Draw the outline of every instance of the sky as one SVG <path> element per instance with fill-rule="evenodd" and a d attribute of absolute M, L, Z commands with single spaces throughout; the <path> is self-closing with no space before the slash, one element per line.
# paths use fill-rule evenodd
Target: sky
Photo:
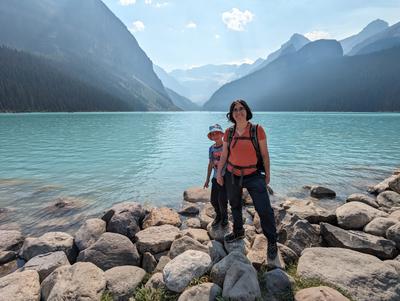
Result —
<path fill-rule="evenodd" d="M 174 69 L 185 69 L 208 64 L 238 64 L 246 62 L 251 63 L 260 57 L 265 59 L 269 53 L 276 50 L 295 33 L 303 34 L 312 40 L 326 38 L 340 40 L 358 32 L 370 22 L 378 18 L 386 21 L 391 25 L 400 21 L 400 0 L 241 0 L 102 0 L 127 27 L 152 61 L 169 72 Z"/>

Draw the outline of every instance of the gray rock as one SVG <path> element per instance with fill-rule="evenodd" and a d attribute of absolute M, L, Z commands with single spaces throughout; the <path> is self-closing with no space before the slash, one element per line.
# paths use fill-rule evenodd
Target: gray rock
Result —
<path fill-rule="evenodd" d="M 386 217 L 389 215 L 386 213 L 381 211 L 374 208 L 363 203 L 357 202 L 350 202 L 341 206 L 336 209 L 336 213 L 338 221 L 338 224 L 341 228 L 358 230 L 363 228 L 367 224 L 375 218 L 378 217 Z"/>
<path fill-rule="evenodd" d="M 240 239 L 232 242 L 228 242 L 224 241 L 224 246 L 227 252 L 230 253 L 234 251 L 238 251 L 244 253 L 242 254 L 247 254 L 249 250 L 250 246 L 250 243 L 245 239 Z"/>
<path fill-rule="evenodd" d="M 339 248 L 307 248 L 303 253 L 299 260 L 297 270 L 297 274 L 304 279 L 318 279 L 326 283 L 331 284 L 349 293 L 353 299 L 361 301 L 381 300 L 390 301 L 395 301 L 400 299 L 400 278 L 394 268 L 371 255 L 361 253 L 351 250 Z"/>
<path fill-rule="evenodd" d="M 171 261 L 171 258 L 168 256 L 161 256 L 155 269 L 154 272 L 162 272 L 166 264 Z"/>
<path fill-rule="evenodd" d="M 17 253 L 13 251 L 1 251 L 0 249 L 0 265 L 2 265 L 11 261 L 17 258 Z"/>
<path fill-rule="evenodd" d="M 112 295 L 114 300 L 121 301 L 128 301 L 133 294 L 136 288 L 142 281 L 146 274 L 144 270 L 138 267 L 132 266 L 119 266 L 107 270 L 104 274 L 106 281 L 106 288 Z"/>
<path fill-rule="evenodd" d="M 374 219 L 364 227 L 364 232 L 374 235 L 379 236 L 386 237 L 386 230 L 398 222 L 394 219 L 388 218 L 379 217 Z"/>
<path fill-rule="evenodd" d="M 388 190 L 392 190 L 397 192 L 400 193 L 400 184 L 398 184 L 400 180 L 400 175 L 393 175 L 376 185 L 368 188 L 368 192 L 374 194 L 378 194 L 384 191 Z M 398 188 L 399 188 L 399 190 L 395 190 Z"/>
<path fill-rule="evenodd" d="M 253 244 L 251 248 L 247 254 L 247 257 L 254 267 L 258 270 L 259 270 L 266 260 L 267 245 L 267 241 L 266 237 L 262 234 L 257 234 Z"/>
<path fill-rule="evenodd" d="M 42 298 L 44 301 L 49 300 L 75 300 L 96 301 L 100 300 L 103 292 L 106 286 L 105 273 L 93 264 L 88 262 L 78 262 L 71 266 L 62 266 L 58 268 L 43 281 L 41 287 Z"/>
<path fill-rule="evenodd" d="M 390 240 L 391 240 L 396 243 L 397 248 L 400 250 L 400 222 L 394 225 L 389 228 L 388 229 L 386 233 L 386 237 Z"/>
<path fill-rule="evenodd" d="M 12 230 L 0 230 L 0 251 L 13 251 L 18 252 L 22 245 L 24 241 L 24 237 L 20 231 Z"/>
<path fill-rule="evenodd" d="M 257 277 L 257 272 L 253 266 L 240 262 L 231 265 L 226 274 L 225 280 L 224 280 L 222 296 L 231 300 L 239 300 L 248 301 L 255 300 L 261 297 L 261 292 Z"/>
<path fill-rule="evenodd" d="M 256 230 L 254 225 L 245 224 L 244 226 L 245 232 L 245 238 L 251 243 L 249 244 L 253 244 L 255 238 L 257 234 Z"/>
<path fill-rule="evenodd" d="M 297 292 L 295 296 L 295 301 L 351 301 L 346 297 L 344 296 L 336 290 L 326 286 L 320 286 L 318 287 L 314 287 L 303 289 Z"/>
<path fill-rule="evenodd" d="M 280 243 L 278 243 L 278 247 L 283 260 L 285 264 L 285 266 L 288 266 L 293 265 L 297 263 L 299 257 L 293 250 L 286 246 Z"/>
<path fill-rule="evenodd" d="M 153 255 L 149 252 L 145 252 L 143 255 L 142 262 L 142 268 L 148 273 L 152 273 L 155 269 L 157 265 L 157 261 Z"/>
<path fill-rule="evenodd" d="M 150 252 L 154 254 L 155 253 L 159 253 L 168 250 L 171 246 L 172 242 L 176 239 L 181 235 L 180 231 L 177 227 L 170 225 L 164 225 L 158 226 L 150 227 L 141 231 L 136 234 L 137 242 L 137 247 L 140 253 Z"/>
<path fill-rule="evenodd" d="M 183 195 L 184 199 L 186 202 L 195 203 L 202 202 L 200 203 L 205 203 L 210 202 L 210 198 L 211 190 L 209 189 L 204 189 L 200 187 L 192 187 L 194 188 L 189 188 L 185 190 Z"/>
<path fill-rule="evenodd" d="M 162 272 L 158 272 L 154 274 L 153 274 L 147 282 L 146 281 L 145 288 L 156 289 L 166 289 L 166 286 L 164 281 Z"/>
<path fill-rule="evenodd" d="M 37 238 L 31 237 L 26 238 L 22 247 L 20 251 L 20 256 L 24 258 L 27 261 L 34 257 L 38 255 L 43 254 L 59 251 L 64 251 L 68 259 L 71 263 L 75 262 L 78 250 L 74 244 L 74 240 L 72 236 L 66 233 L 62 232 L 49 232 Z"/>
<path fill-rule="evenodd" d="M 0 301 L 40 301 L 40 289 L 39 276 L 36 271 L 25 271 L 23 272 L 10 274 L 1 278 L 0 279 Z"/>
<path fill-rule="evenodd" d="M 76 233 L 75 236 L 75 243 L 79 250 L 81 251 L 87 248 L 97 241 L 100 237 L 106 230 L 106 225 L 105 221 L 97 218 L 89 219 L 84 222 L 84 223 Z"/>
<path fill-rule="evenodd" d="M 211 264 L 211 259 L 209 255 L 203 252 L 194 250 L 188 250 L 171 260 L 164 268 L 163 273 L 164 281 L 168 289 L 175 292 L 182 292 L 188 285 L 193 278 L 197 278 L 203 275 L 208 272 Z"/>
<path fill-rule="evenodd" d="M 195 215 L 199 214 L 200 210 L 199 209 L 196 205 L 192 204 L 191 204 L 183 207 L 178 213 L 182 215 L 187 216 Z"/>
<path fill-rule="evenodd" d="M 376 236 L 359 231 L 350 230 L 348 231 L 342 229 L 326 223 L 321 223 L 321 230 L 322 236 L 327 245 L 331 247 L 337 247 L 349 249 L 376 256 L 382 259 L 390 259 L 394 258 L 397 254 L 396 246 L 393 242 L 382 237 Z"/>
<path fill-rule="evenodd" d="M 228 270 L 231 266 L 236 264 L 240 262 L 247 264 L 251 266 L 251 263 L 246 256 L 242 253 L 237 251 L 233 251 L 213 266 L 210 274 L 212 281 L 222 287 L 223 286 L 225 277 Z"/>
<path fill-rule="evenodd" d="M 328 188 L 320 186 L 312 186 L 310 189 L 310 195 L 315 198 L 334 198 L 336 197 L 336 193 L 332 190 Z"/>
<path fill-rule="evenodd" d="M 399 275 L 400 277 L 400 261 L 398 260 L 385 260 L 384 263 L 389 265 L 393 267 L 397 272 Z"/>
<path fill-rule="evenodd" d="M 188 236 L 183 236 L 172 243 L 169 254 L 170 258 L 172 259 L 188 250 L 195 250 L 203 252 L 208 254 L 208 247 Z"/>
<path fill-rule="evenodd" d="M 194 229 L 188 228 L 190 229 L 182 230 L 182 235 L 191 237 L 192 238 L 200 242 L 200 243 L 204 243 L 210 241 L 210 238 L 207 231 L 203 229 Z"/>
<path fill-rule="evenodd" d="M 92 245 L 88 248 L 80 252 L 77 260 L 84 262 L 91 262 L 103 270 L 107 270 L 117 266 L 129 265 L 140 266 L 140 257 L 134 244 L 125 236 L 115 233 L 106 232 Z"/>
<path fill-rule="evenodd" d="M 212 260 L 212 264 L 214 265 L 227 255 L 227 254 L 222 244 L 214 239 L 207 244 L 209 254 Z"/>
<path fill-rule="evenodd" d="M 335 211 L 326 209 L 317 205 L 311 200 L 303 200 L 292 198 L 285 201 L 282 205 L 288 213 L 294 214 L 298 216 L 302 219 L 308 220 L 311 224 L 318 224 L 321 222 L 333 223 L 333 224 L 337 222 L 336 217 Z"/>
<path fill-rule="evenodd" d="M 29 270 L 33 270 L 38 272 L 40 278 L 40 282 L 41 282 L 56 269 L 61 266 L 65 265 L 70 266 L 70 264 L 67 257 L 63 251 L 57 251 L 57 252 L 42 254 L 36 256 L 31 259 L 23 266 L 22 271 Z"/>
<path fill-rule="evenodd" d="M 346 202 L 354 202 L 354 201 L 363 203 L 368 205 L 372 207 L 377 209 L 379 206 L 376 200 L 373 198 L 367 195 L 360 193 L 354 193 L 356 194 L 351 194 L 346 200 Z"/>
<path fill-rule="evenodd" d="M 211 283 L 203 283 L 198 285 L 191 287 L 187 289 L 182 293 L 178 299 L 178 301 L 209 301 L 216 300 L 217 297 L 222 293 L 222 289 L 217 284 Z"/>
<path fill-rule="evenodd" d="M 203 227 L 201 227 L 201 222 L 199 218 L 188 218 L 188 219 L 184 221 L 183 226 L 187 228 L 194 228 L 198 229 Z"/>
<path fill-rule="evenodd" d="M 379 205 L 385 209 L 390 209 L 394 207 L 397 207 L 399 210 L 400 204 L 400 194 L 396 192 L 392 191 L 383 191 L 385 192 L 381 192 L 377 197 L 377 201 Z"/>
<path fill-rule="evenodd" d="M 132 202 L 125 202 L 123 203 L 117 204 L 107 211 L 102 218 L 107 224 L 107 231 L 121 234 L 126 236 L 132 240 L 136 239 L 135 238 L 135 234 L 140 231 L 140 227 L 141 223 L 145 216 L 145 212 L 140 203 Z"/>
<path fill-rule="evenodd" d="M 178 213 L 172 209 L 171 208 L 163 207 L 159 208 L 155 207 L 157 208 L 152 208 L 149 213 L 145 218 L 143 222 L 143 229 L 154 226 L 159 226 L 168 224 L 177 227 L 181 226 L 181 221 Z"/>
<path fill-rule="evenodd" d="M 397 210 L 393 212 L 389 215 L 389 219 L 390 218 L 394 219 L 400 222 L 400 210 Z"/>
<path fill-rule="evenodd" d="M 266 288 L 266 293 L 264 297 L 265 300 L 273 301 L 288 300 L 293 299 L 292 289 L 295 283 L 294 279 L 281 269 L 275 269 L 265 273 L 263 278 L 260 284 Z"/>
<path fill-rule="evenodd" d="M 19 267 L 18 266 L 17 260 L 14 260 L 7 263 L 0 265 L 0 278 L 14 272 L 18 270 Z"/>

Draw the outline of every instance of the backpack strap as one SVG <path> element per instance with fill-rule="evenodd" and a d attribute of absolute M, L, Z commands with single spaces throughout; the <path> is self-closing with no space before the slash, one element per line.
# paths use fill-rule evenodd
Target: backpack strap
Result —
<path fill-rule="evenodd" d="M 230 127 L 229 130 L 228 141 L 227 141 L 228 143 L 227 148 L 228 146 L 228 151 L 227 160 L 229 157 L 230 153 L 230 149 L 231 143 L 233 139 L 234 134 L 236 130 L 236 123 L 235 125 Z"/>
<path fill-rule="evenodd" d="M 252 143 L 256 152 L 257 158 L 257 164 L 258 168 L 262 173 L 264 170 L 263 160 L 262 158 L 260 149 L 259 145 L 258 134 L 258 124 L 251 124 L 250 135 Z"/>

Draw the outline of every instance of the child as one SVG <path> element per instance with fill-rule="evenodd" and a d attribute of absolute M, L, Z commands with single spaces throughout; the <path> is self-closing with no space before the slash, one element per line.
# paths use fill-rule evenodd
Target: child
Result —
<path fill-rule="evenodd" d="M 209 149 L 209 161 L 206 181 L 203 188 L 208 188 L 210 179 L 211 172 L 213 169 L 213 174 L 211 192 L 211 203 L 216 213 L 216 217 L 212 223 L 212 227 L 216 227 L 220 222 L 220 225 L 224 227 L 228 225 L 227 202 L 227 195 L 226 191 L 225 184 L 222 186 L 217 183 L 216 178 L 217 171 L 218 165 L 222 151 L 223 147 L 223 143 L 222 138 L 224 134 L 222 127 L 218 124 L 216 124 L 209 127 L 209 132 L 207 136 L 211 140 L 215 142 Z"/>

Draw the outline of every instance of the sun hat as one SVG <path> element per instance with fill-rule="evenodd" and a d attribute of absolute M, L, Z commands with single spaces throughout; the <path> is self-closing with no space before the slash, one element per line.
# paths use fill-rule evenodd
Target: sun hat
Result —
<path fill-rule="evenodd" d="M 224 133 L 222 127 L 218 124 L 213 124 L 215 125 L 211 125 L 209 128 L 209 133 L 207 135 L 208 138 L 210 138 L 210 134 L 214 132 L 221 132 L 222 134 Z"/>

